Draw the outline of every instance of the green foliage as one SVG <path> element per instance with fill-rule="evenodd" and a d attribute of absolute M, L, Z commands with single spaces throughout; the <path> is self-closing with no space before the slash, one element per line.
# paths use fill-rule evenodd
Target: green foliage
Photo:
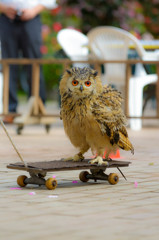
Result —
<path fill-rule="evenodd" d="M 156 38 L 159 38 L 159 0 L 139 0 L 140 4 L 142 5 L 143 9 L 144 22 L 147 30 L 148 31 Z"/>
<path fill-rule="evenodd" d="M 62 0 L 58 2 L 65 8 L 69 7 L 68 6 L 72 7 L 72 9 L 78 9 L 78 13 L 81 17 L 82 21 L 81 22 L 81 28 L 82 32 L 86 33 L 92 28 L 101 25 L 115 25 L 119 26 L 118 23 L 117 19 L 114 13 L 119 7 L 122 3 L 122 0 L 106 0 L 108 1 L 102 0 L 97 0 L 91 1 L 93 0 Z"/>
<path fill-rule="evenodd" d="M 77 29 L 81 31 L 86 34 L 90 29 L 97 26 L 108 25 L 113 26 L 120 27 L 136 35 L 136 37 L 141 38 L 145 33 L 150 32 L 156 39 L 159 35 L 159 0 L 130 0 L 71 0 L 58 0 L 58 7 L 50 11 L 45 11 L 41 14 L 43 27 L 42 28 L 43 47 L 42 45 L 41 49 L 44 58 L 52 57 L 56 57 L 61 58 L 66 57 L 61 51 L 56 39 L 58 31 L 62 29 L 67 27 Z M 57 87 L 59 80 L 63 70 L 61 65 L 57 65 L 44 65 L 43 67 L 47 90 L 51 90 L 53 87 Z"/>
<path fill-rule="evenodd" d="M 50 11 L 45 11 L 41 14 L 42 24 L 42 34 L 43 44 L 41 47 L 41 51 L 44 58 L 52 58 L 50 57 L 59 58 L 66 58 L 66 57 L 65 53 L 61 51 L 61 47 L 59 45 L 57 41 L 57 33 L 63 28 L 69 27 L 78 29 L 80 25 L 81 19 L 76 16 L 72 9 L 67 8 L 63 8 L 59 5 L 57 8 Z M 49 93 L 51 91 L 58 86 L 60 77 L 62 75 L 63 71 L 63 66 L 60 64 L 54 64 L 50 65 L 43 65 L 43 71 L 46 84 L 46 88 Z"/>

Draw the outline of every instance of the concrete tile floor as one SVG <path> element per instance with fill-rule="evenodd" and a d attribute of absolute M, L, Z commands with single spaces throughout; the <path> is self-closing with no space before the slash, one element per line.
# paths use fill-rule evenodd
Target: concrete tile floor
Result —
<path fill-rule="evenodd" d="M 143 128 L 140 132 L 135 132 L 128 129 L 129 135 L 135 147 L 135 156 L 128 152 L 120 151 L 121 157 L 124 160 L 133 162 L 130 166 L 121 169 L 127 178 L 126 182 L 117 169 L 108 169 L 106 173 L 113 172 L 119 173 L 120 180 L 117 185 L 110 185 L 106 182 L 99 181 L 95 183 L 91 180 L 87 183 L 80 182 L 78 178 L 80 171 L 70 171 L 49 173 L 47 177 L 55 175 L 58 182 L 58 187 L 54 190 L 47 190 L 44 186 L 40 187 L 29 185 L 25 188 L 17 189 L 16 179 L 19 175 L 28 173 L 22 171 L 7 169 L 5 165 L 19 161 L 19 159 L 2 128 L 0 126 L 0 228 L 0 239 L 5 240 L 32 240 L 53 239 L 57 240 L 70 239 L 74 240 L 89 239 L 134 240 L 140 239 L 149 240 L 158 239 L 159 231 L 159 127 L 155 127 Z M 74 154 L 75 150 L 65 135 L 63 129 L 61 122 L 57 121 L 52 127 L 50 133 L 47 135 L 43 126 L 26 126 L 20 136 L 16 135 L 15 126 L 13 125 L 7 127 L 12 139 L 26 162 L 36 161 L 47 161 L 62 158 Z M 88 152 L 85 157 L 90 157 L 92 152 Z M 34 191 L 35 195 L 29 195 Z M 137 181 L 137 187 L 134 186 Z M 73 183 L 76 179 L 77 183 Z"/>

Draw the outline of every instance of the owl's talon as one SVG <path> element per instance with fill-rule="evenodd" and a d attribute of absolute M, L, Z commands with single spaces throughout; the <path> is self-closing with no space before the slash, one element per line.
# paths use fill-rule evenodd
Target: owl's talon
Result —
<path fill-rule="evenodd" d="M 62 159 L 64 161 L 72 161 L 73 159 L 73 157 L 70 157 Z"/>
<path fill-rule="evenodd" d="M 99 156 L 94 159 L 89 161 L 90 164 L 95 164 L 96 162 L 98 166 L 104 165 L 108 166 L 110 164 L 106 161 L 104 161 L 102 157 Z"/>
<path fill-rule="evenodd" d="M 105 158 L 105 161 L 112 161 L 112 158 L 108 157 L 109 158 Z"/>
<path fill-rule="evenodd" d="M 82 154 L 80 153 L 78 154 L 77 154 L 72 157 L 69 157 L 62 160 L 65 161 L 75 161 L 73 162 L 80 161 L 81 159 L 81 162 L 84 158 Z"/>
<path fill-rule="evenodd" d="M 79 161 L 84 159 L 83 155 L 81 154 L 77 154 L 73 157 L 73 161 Z"/>

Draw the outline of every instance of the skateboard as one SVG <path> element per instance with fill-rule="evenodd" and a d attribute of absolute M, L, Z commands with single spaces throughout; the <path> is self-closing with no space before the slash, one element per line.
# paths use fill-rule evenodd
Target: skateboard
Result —
<path fill-rule="evenodd" d="M 119 168 L 120 167 L 127 167 L 132 162 L 122 161 L 110 160 L 108 161 L 108 165 L 103 165 L 99 166 L 96 164 L 91 164 L 88 162 L 92 159 L 84 159 L 86 160 L 76 162 L 70 161 L 57 160 L 42 162 L 35 162 L 27 163 L 27 165 L 21 162 L 16 163 L 7 165 L 7 168 L 12 169 L 21 170 L 29 172 L 30 177 L 28 177 L 24 175 L 19 176 L 17 179 L 17 183 L 20 187 L 24 187 L 28 184 L 45 185 L 47 189 L 52 190 L 56 188 L 57 186 L 57 180 L 54 178 L 48 178 L 46 181 L 45 179 L 47 172 L 65 171 L 76 170 L 85 170 L 81 172 L 80 171 L 79 178 L 82 182 L 87 182 L 91 179 L 95 181 L 100 180 L 104 180 L 108 181 L 111 185 L 117 184 L 119 180 L 119 176 L 115 173 L 110 173 L 108 176 L 105 172 L 107 168 L 116 168 L 120 171 L 124 178 L 126 178 L 125 177 Z M 91 171 L 90 172 L 86 171 L 86 169 Z"/>
<path fill-rule="evenodd" d="M 79 179 L 83 182 L 88 182 L 88 180 L 92 179 L 95 181 L 100 180 L 104 180 L 108 181 L 111 185 L 117 184 L 119 180 L 119 176 L 115 173 L 110 173 L 108 176 L 105 172 L 106 169 L 116 167 L 120 172 L 125 179 L 126 179 L 119 167 L 124 167 L 129 166 L 130 162 L 124 161 L 116 161 L 111 159 L 107 161 L 107 165 L 103 165 L 91 164 L 89 161 L 92 159 L 87 159 L 76 162 L 72 161 L 68 161 L 58 160 L 28 163 L 25 162 L 20 153 L 13 142 L 2 120 L 0 120 L 0 124 L 1 124 L 5 132 L 17 154 L 21 161 L 21 162 L 16 163 L 7 165 L 7 168 L 21 170 L 29 172 L 30 177 L 28 177 L 24 175 L 20 175 L 17 179 L 17 184 L 22 187 L 24 187 L 28 184 L 36 184 L 40 186 L 44 185 L 48 188 L 46 189 L 52 190 L 56 188 L 57 186 L 57 180 L 54 178 L 48 178 L 46 181 L 45 179 L 47 172 L 64 171 L 74 170 L 89 169 L 90 173 L 87 171 L 82 171 L 79 175 Z"/>

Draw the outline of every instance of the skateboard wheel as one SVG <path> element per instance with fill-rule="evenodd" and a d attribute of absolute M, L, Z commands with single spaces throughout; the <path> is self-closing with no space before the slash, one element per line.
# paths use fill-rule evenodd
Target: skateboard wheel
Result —
<path fill-rule="evenodd" d="M 52 190 L 54 190 L 57 186 L 57 181 L 53 178 L 48 178 L 45 183 L 45 184 L 47 188 L 47 189 Z"/>
<path fill-rule="evenodd" d="M 24 127 L 23 125 L 19 125 L 16 130 L 16 133 L 19 135 L 21 135 L 21 133 Z"/>
<path fill-rule="evenodd" d="M 24 175 L 22 175 L 18 177 L 17 180 L 17 184 L 21 187 L 25 187 L 27 184 L 24 182 L 27 177 Z"/>
<path fill-rule="evenodd" d="M 86 171 L 82 171 L 79 175 L 79 179 L 83 182 L 85 182 L 89 181 L 89 178 L 88 180 L 87 175 L 90 173 Z"/>
<path fill-rule="evenodd" d="M 46 124 L 45 127 L 47 133 L 49 133 L 50 129 L 51 129 L 51 125 L 50 124 Z"/>
<path fill-rule="evenodd" d="M 119 178 L 117 174 L 115 173 L 110 173 L 108 177 L 108 182 L 113 185 L 117 184 L 119 180 Z"/>

